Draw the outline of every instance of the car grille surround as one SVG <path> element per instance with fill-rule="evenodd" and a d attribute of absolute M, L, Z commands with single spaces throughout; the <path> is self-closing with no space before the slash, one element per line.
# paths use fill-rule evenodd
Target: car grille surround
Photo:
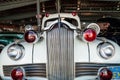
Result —
<path fill-rule="evenodd" d="M 47 65 L 48 69 L 48 79 L 51 80 L 74 80 L 74 37 L 73 30 L 71 30 L 65 27 L 63 27 L 64 25 L 62 26 L 53 28 L 53 29 L 47 32 L 47 49 L 48 61 Z"/>

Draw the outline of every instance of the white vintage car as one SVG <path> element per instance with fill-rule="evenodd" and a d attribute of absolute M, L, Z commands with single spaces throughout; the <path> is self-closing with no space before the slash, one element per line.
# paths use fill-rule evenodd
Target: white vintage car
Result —
<path fill-rule="evenodd" d="M 4 48 L 0 55 L 0 76 L 2 80 L 120 80 L 120 49 L 119 45 L 114 42 L 103 37 L 97 37 L 100 31 L 99 27 L 96 23 L 92 23 L 87 26 L 83 29 L 81 26 L 80 20 L 77 14 L 73 13 L 60 13 L 58 14 L 50 14 L 44 17 L 43 16 L 42 23 L 41 32 L 37 32 L 33 30 L 27 30 L 24 35 L 24 37 L 25 41 L 21 41 L 15 42 L 10 44 Z"/>

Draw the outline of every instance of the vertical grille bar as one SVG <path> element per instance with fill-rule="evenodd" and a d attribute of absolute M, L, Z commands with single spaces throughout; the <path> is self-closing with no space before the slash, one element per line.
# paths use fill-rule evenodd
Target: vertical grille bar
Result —
<path fill-rule="evenodd" d="M 49 80 L 74 80 L 74 54 L 72 53 L 74 53 L 73 49 L 74 51 L 74 44 L 72 43 L 74 43 L 73 39 L 74 41 L 73 31 L 63 27 L 59 27 L 61 28 L 55 28 L 50 31 L 47 32 L 47 46 L 48 62 L 48 76 Z"/>

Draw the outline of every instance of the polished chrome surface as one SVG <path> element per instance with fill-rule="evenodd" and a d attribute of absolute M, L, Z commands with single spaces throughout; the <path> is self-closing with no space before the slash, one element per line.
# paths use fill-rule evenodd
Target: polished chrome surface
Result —
<path fill-rule="evenodd" d="M 55 28 L 47 32 L 47 44 L 48 48 L 47 46 L 48 62 L 48 79 L 51 80 L 74 80 L 74 40 L 73 31 L 67 28 L 66 27 L 65 25 L 61 25 L 59 28 L 57 23 L 54 27 Z"/>
<path fill-rule="evenodd" d="M 40 63 L 42 64 L 32 64 L 18 65 L 10 65 L 6 66 L 8 65 L 4 66 L 3 65 L 3 70 L 5 71 L 3 71 L 5 76 L 10 76 L 10 74 L 13 68 L 20 67 L 22 67 L 23 68 L 25 72 L 25 76 L 28 77 L 37 77 L 35 76 L 40 77 L 46 77 L 46 64 L 44 63 Z"/>
<path fill-rule="evenodd" d="M 114 66 L 120 66 L 120 64 L 110 63 L 75 63 L 75 77 L 86 76 L 97 76 L 98 71 L 101 67 Z"/>

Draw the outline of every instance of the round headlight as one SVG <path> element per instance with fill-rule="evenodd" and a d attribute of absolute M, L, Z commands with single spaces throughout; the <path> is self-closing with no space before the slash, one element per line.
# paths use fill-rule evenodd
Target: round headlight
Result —
<path fill-rule="evenodd" d="M 12 45 L 8 48 L 7 53 L 10 58 L 14 60 L 18 60 L 19 59 L 23 56 L 24 52 L 24 47 L 22 45 L 18 44 L 14 44 Z"/>
<path fill-rule="evenodd" d="M 26 42 L 31 43 L 35 43 L 39 40 L 37 32 L 36 32 L 32 30 L 28 30 L 30 31 L 26 31 L 24 35 L 24 38 Z"/>
<path fill-rule="evenodd" d="M 91 42 L 95 40 L 97 35 L 96 31 L 93 29 L 87 28 L 89 29 L 84 30 L 83 35 L 83 40 L 88 41 L 86 42 Z"/>
<path fill-rule="evenodd" d="M 115 53 L 115 49 L 113 45 L 111 43 L 107 42 L 103 43 L 100 43 L 98 46 L 98 50 L 99 54 L 102 58 L 107 59 L 111 58 Z"/>
<path fill-rule="evenodd" d="M 24 80 L 25 72 L 24 74 L 24 69 L 20 67 L 16 67 L 18 68 L 14 68 L 11 72 L 11 76 L 13 80 Z"/>
<path fill-rule="evenodd" d="M 111 80 L 113 75 L 112 71 L 107 68 L 100 68 L 98 72 L 98 76 L 99 80 Z"/>

